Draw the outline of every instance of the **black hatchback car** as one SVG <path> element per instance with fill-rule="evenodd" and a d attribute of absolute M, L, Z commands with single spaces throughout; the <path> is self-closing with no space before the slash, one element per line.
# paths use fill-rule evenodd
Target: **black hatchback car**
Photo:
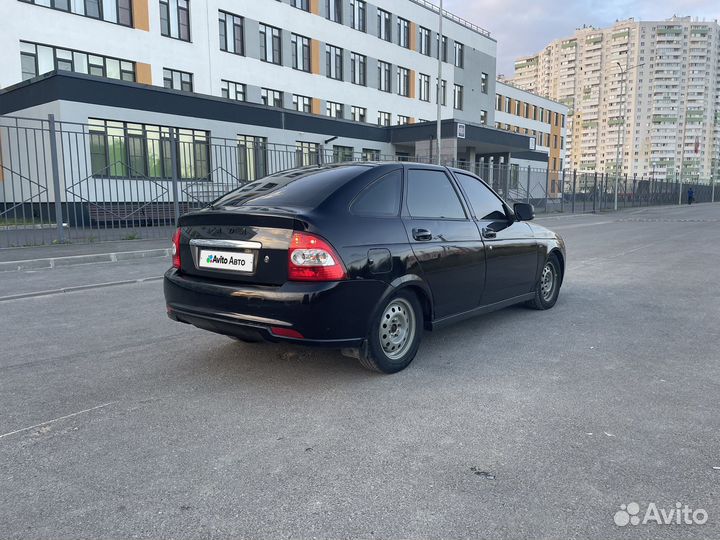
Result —
<path fill-rule="evenodd" d="M 485 182 L 464 170 L 415 163 L 350 163 L 289 170 L 254 181 L 220 198 L 207 208 L 181 216 L 173 241 L 173 267 L 165 274 L 164 289 L 169 318 L 246 341 L 281 341 L 344 349 L 344 353 L 359 358 L 363 366 L 389 374 L 405 368 L 415 357 L 424 329 L 430 330 L 465 318 L 523 302 L 536 309 L 550 309 L 557 300 L 565 269 L 565 247 L 561 237 L 547 229 L 527 222 L 534 217 L 532 205 L 519 203 L 511 210 Z"/>

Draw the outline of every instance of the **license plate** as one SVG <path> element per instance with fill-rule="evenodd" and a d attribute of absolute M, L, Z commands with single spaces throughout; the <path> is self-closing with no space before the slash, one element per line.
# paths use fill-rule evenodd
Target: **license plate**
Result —
<path fill-rule="evenodd" d="M 200 251 L 199 260 L 199 267 L 203 268 L 238 272 L 249 273 L 253 273 L 254 254 L 250 253 L 231 252 L 214 250 L 206 250 L 204 249 Z"/>

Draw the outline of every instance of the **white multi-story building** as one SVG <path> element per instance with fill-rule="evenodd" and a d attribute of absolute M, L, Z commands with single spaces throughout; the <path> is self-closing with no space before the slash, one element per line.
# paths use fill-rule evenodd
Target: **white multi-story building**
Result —
<path fill-rule="evenodd" d="M 567 148 L 570 165 L 586 171 L 615 172 L 617 163 L 623 173 L 672 180 L 681 175 L 686 180 L 707 179 L 717 174 L 720 151 L 720 25 L 715 21 L 707 22 L 684 17 L 674 17 L 664 21 L 620 21 L 606 29 L 580 28 L 570 37 L 553 41 L 538 54 L 517 59 L 512 84 L 569 105 Z"/>
<path fill-rule="evenodd" d="M 540 187 L 551 197 L 561 196 L 561 175 L 565 162 L 566 121 L 569 110 L 567 106 L 557 102 L 503 82 L 498 81 L 496 85 L 496 102 L 495 125 L 497 129 L 530 136 L 535 150 L 548 155 L 548 165 L 544 179 L 540 178 Z M 522 154 L 516 154 L 512 163 L 521 169 L 534 168 L 535 162 L 522 160 Z M 536 178 L 531 184 L 531 197 L 539 191 Z"/>
<path fill-rule="evenodd" d="M 437 75 L 437 33 L 437 14 L 422 3 L 405 0 L 382 0 L 378 2 L 324 0 L 258 1 L 206 0 L 5 0 L 0 45 L 4 51 L 0 72 L 0 87 L 56 69 L 61 69 L 135 81 L 216 96 L 228 96 L 250 102 L 270 104 L 349 119 L 354 117 L 374 122 L 385 112 L 393 124 L 435 116 L 435 105 L 430 93 Z M 495 42 L 484 30 L 459 19 L 448 17 L 443 45 L 443 79 L 445 83 L 444 118 L 461 117 L 464 111 L 490 107 L 495 70 Z M 489 87 L 487 93 L 471 91 L 480 78 L 475 69 L 485 73 Z"/>

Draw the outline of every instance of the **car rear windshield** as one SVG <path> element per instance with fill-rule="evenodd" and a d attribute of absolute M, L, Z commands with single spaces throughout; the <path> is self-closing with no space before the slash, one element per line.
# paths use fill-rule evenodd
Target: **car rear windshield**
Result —
<path fill-rule="evenodd" d="M 252 182 L 227 194 L 216 201 L 212 206 L 264 206 L 313 208 L 317 206 L 340 187 L 363 172 L 368 171 L 368 166 L 362 165 L 336 167 L 331 166 L 296 169 L 274 174 Z"/>

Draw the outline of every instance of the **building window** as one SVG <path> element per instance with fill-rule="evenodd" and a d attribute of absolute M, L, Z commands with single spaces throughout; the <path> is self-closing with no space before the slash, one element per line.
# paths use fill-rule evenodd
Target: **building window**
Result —
<path fill-rule="evenodd" d="M 402 96 L 409 97 L 409 69 L 398 66 L 396 76 L 397 74 L 397 93 Z"/>
<path fill-rule="evenodd" d="M 247 135 L 237 135 L 238 165 L 238 176 L 239 180 L 252 181 L 267 175 L 267 138 Z"/>
<path fill-rule="evenodd" d="M 353 161 L 354 153 L 354 148 L 349 146 L 333 145 L 333 162 L 337 163 L 344 162 Z"/>
<path fill-rule="evenodd" d="M 293 106 L 294 109 L 300 112 L 310 113 L 312 111 L 311 104 L 312 100 L 310 97 L 294 94 L 292 98 Z"/>
<path fill-rule="evenodd" d="M 377 34 L 379 38 L 389 42 L 393 41 L 392 40 L 392 17 L 390 13 L 381 9 L 377 9 L 378 26 L 378 30 Z"/>
<path fill-rule="evenodd" d="M 488 84 L 489 80 L 488 78 L 488 74 L 482 71 L 481 76 L 481 92 L 485 94 L 488 94 Z"/>
<path fill-rule="evenodd" d="M 327 19 L 338 23 L 342 23 L 342 0 L 326 0 L 326 13 Z"/>
<path fill-rule="evenodd" d="M 294 8 L 295 7 L 304 11 L 309 11 L 309 0 L 292 0 L 291 4 Z"/>
<path fill-rule="evenodd" d="M 135 71 L 135 63 L 130 61 L 97 55 L 90 53 L 20 41 L 22 81 L 55 70 L 63 70 L 132 82 L 136 80 Z"/>
<path fill-rule="evenodd" d="M 311 72 L 310 39 L 296 34 L 292 34 L 291 38 L 292 48 L 292 67 L 295 69 L 307 72 Z"/>
<path fill-rule="evenodd" d="M 425 74 L 420 73 L 418 77 L 418 87 L 419 93 L 418 98 L 422 101 L 430 102 L 430 76 Z"/>
<path fill-rule="evenodd" d="M 272 107 L 283 108 L 283 92 L 276 90 L 265 88 L 261 88 L 261 99 L 263 104 Z"/>
<path fill-rule="evenodd" d="M 246 84 L 239 83 L 227 80 L 221 80 L 221 94 L 223 98 L 230 99 L 238 101 L 245 101 L 246 97 Z"/>
<path fill-rule="evenodd" d="M 26 3 L 32 4 L 105 21 L 129 27 L 133 26 L 131 0 L 87 0 L 74 2 L 70 0 L 20 0 Z"/>
<path fill-rule="evenodd" d="M 447 105 L 447 90 L 446 92 L 447 85 L 447 81 L 443 79 L 441 82 L 440 88 L 441 104 L 443 106 Z M 437 93 L 437 77 L 436 80 L 436 91 Z M 436 104 L 437 102 L 437 95 L 436 97 Z"/>
<path fill-rule="evenodd" d="M 463 110 L 463 94 L 464 90 L 463 86 L 455 84 L 454 87 L 453 97 L 454 99 L 454 109 L 459 110 Z"/>
<path fill-rule="evenodd" d="M 193 75 L 190 73 L 168 68 L 163 68 L 163 75 L 164 87 L 176 90 L 180 90 L 189 92 L 193 92 Z"/>
<path fill-rule="evenodd" d="M 409 120 L 410 120 L 408 116 L 400 115 L 398 115 L 397 125 L 404 125 L 409 124 Z"/>
<path fill-rule="evenodd" d="M 362 148 L 362 159 L 365 161 L 380 161 L 380 150 L 374 149 Z"/>
<path fill-rule="evenodd" d="M 281 30 L 277 28 L 260 23 L 260 38 L 261 60 L 267 62 L 280 65 L 281 63 Z"/>
<path fill-rule="evenodd" d="M 379 60 L 378 65 L 378 89 L 385 92 L 391 92 L 391 64 Z"/>
<path fill-rule="evenodd" d="M 367 109 L 363 107 L 356 106 L 352 106 L 351 110 L 351 114 L 352 118 L 355 122 L 361 122 L 365 123 L 367 120 Z"/>
<path fill-rule="evenodd" d="M 326 115 L 333 118 L 342 118 L 344 110 L 343 104 L 334 102 L 327 101 L 326 104 Z"/>
<path fill-rule="evenodd" d="M 33 52 L 34 53 L 25 52 L 21 52 L 21 76 L 23 81 L 38 76 L 37 55 Z M 21 49 L 23 46 L 22 41 L 21 43 Z"/>
<path fill-rule="evenodd" d="M 319 162 L 319 143 L 296 141 L 296 160 L 297 166 L 306 166 L 317 165 Z"/>
<path fill-rule="evenodd" d="M 244 33 L 243 26 L 244 20 L 242 17 L 225 12 L 219 10 L 219 34 L 220 50 L 240 55 L 244 55 Z"/>
<path fill-rule="evenodd" d="M 410 24 L 408 20 L 398 17 L 398 44 L 405 48 L 410 48 Z"/>
<path fill-rule="evenodd" d="M 448 43 L 447 36 L 442 36 L 442 46 L 440 45 L 439 34 L 436 34 L 436 43 L 438 48 L 438 52 L 442 52 L 442 61 L 447 63 L 448 53 Z"/>
<path fill-rule="evenodd" d="M 326 73 L 327 77 L 338 80 L 343 80 L 343 49 L 330 45 L 326 44 L 325 48 L 326 52 Z"/>
<path fill-rule="evenodd" d="M 351 0 L 350 4 L 351 8 L 352 18 L 352 28 L 366 33 L 366 12 L 367 14 L 366 2 L 362 0 Z"/>
<path fill-rule="evenodd" d="M 351 83 L 359 85 L 366 86 L 367 71 L 366 66 L 367 63 L 366 56 L 356 53 L 351 53 L 350 57 L 351 67 Z"/>
<path fill-rule="evenodd" d="M 84 0 L 84 7 L 85 15 L 91 18 L 102 19 L 102 6 L 99 0 Z"/>
<path fill-rule="evenodd" d="M 430 39 L 431 33 L 429 29 L 420 26 L 419 31 L 419 36 L 418 51 L 422 54 L 429 56 L 431 55 L 430 44 Z"/>
<path fill-rule="evenodd" d="M 454 64 L 456 67 L 463 68 L 464 66 L 464 45 L 458 42 L 454 42 Z"/>
<path fill-rule="evenodd" d="M 487 115 L 487 111 L 485 110 L 481 110 L 480 113 L 480 123 L 486 125 L 487 125 L 488 118 Z"/>
<path fill-rule="evenodd" d="M 172 178 L 175 170 L 181 180 L 210 180 L 210 156 L 209 147 L 210 133 L 205 131 L 95 119 L 90 118 L 89 123 L 91 169 L 94 177 L 127 178 Z M 172 159 L 172 144 L 174 140 L 176 145 L 175 164 Z"/>
<path fill-rule="evenodd" d="M 159 0 L 161 28 L 161 35 L 168 37 L 190 42 L 190 35 L 189 0 Z"/>
<path fill-rule="evenodd" d="M 391 118 L 392 116 L 390 112 L 386 112 L 380 111 L 378 113 L 378 125 L 381 126 L 386 126 L 386 127 L 391 125 Z"/>

